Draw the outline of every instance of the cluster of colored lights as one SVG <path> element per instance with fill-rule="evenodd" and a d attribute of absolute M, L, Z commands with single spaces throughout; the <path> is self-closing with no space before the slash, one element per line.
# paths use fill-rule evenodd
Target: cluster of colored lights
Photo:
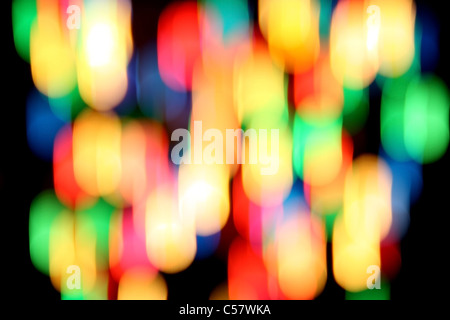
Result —
<path fill-rule="evenodd" d="M 43 191 L 31 203 L 29 222 L 29 245 L 32 264 L 49 278 L 63 299 L 167 299 L 169 291 L 164 275 L 182 272 L 196 260 L 214 255 L 225 256 L 229 278 L 209 295 L 213 298 L 246 299 L 314 299 L 320 295 L 329 276 L 347 292 L 347 298 L 370 297 L 368 282 L 370 266 L 381 268 L 381 297 L 389 299 L 389 281 L 396 277 L 401 263 L 399 244 L 409 226 L 409 208 L 421 193 L 422 165 L 435 162 L 445 154 L 449 141 L 449 96 L 446 84 L 429 70 L 438 57 L 433 24 L 420 19 L 413 0 L 345 0 L 333 1 L 305 0 L 259 0 L 254 11 L 246 0 L 207 0 L 168 3 L 158 18 L 157 41 L 137 50 L 133 42 L 131 1 L 125 0 L 14 0 L 12 14 L 15 46 L 18 54 L 30 64 L 34 87 L 26 103 L 28 145 L 35 154 L 53 165 L 53 189 Z M 215 129 L 225 137 L 228 129 L 278 129 L 278 171 L 269 175 L 261 174 L 267 163 L 231 160 L 225 145 L 221 164 L 195 160 L 212 148 L 204 142 L 201 150 L 192 149 L 190 162 L 176 165 L 171 161 L 172 133 L 178 128 L 190 128 L 192 142 L 207 129 Z M 369 113 L 380 118 L 380 145 L 378 154 L 355 153 L 354 137 L 364 130 L 370 108 L 381 111 Z M 235 135 L 235 152 L 245 158 L 250 149 L 275 149 L 272 140 L 246 143 L 243 136 Z M 73 265 L 80 269 L 80 287 L 67 286 Z M 69 19 L 77 19 L 66 10 L 71 6 L 79 8 L 79 28 L 69 28 Z M 368 86 L 376 86 L 381 93 L 380 105 L 372 105 Z M 196 121 L 201 123 L 203 131 L 194 130 Z M 333 255 L 329 269 L 328 243 Z"/>

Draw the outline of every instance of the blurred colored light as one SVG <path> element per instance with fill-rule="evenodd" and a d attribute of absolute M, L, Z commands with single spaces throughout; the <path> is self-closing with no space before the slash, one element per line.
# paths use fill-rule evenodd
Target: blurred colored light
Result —
<path fill-rule="evenodd" d="M 36 1 L 32 0 L 14 0 L 12 4 L 12 13 L 13 33 L 15 46 L 17 51 L 21 58 L 28 62 L 30 61 L 30 36 L 31 28 L 36 18 L 37 14 Z"/>
<path fill-rule="evenodd" d="M 267 271 L 261 256 L 254 252 L 248 243 L 237 237 L 230 246 L 228 258 L 228 278 L 229 298 L 232 300 L 260 300 L 269 299 L 267 275 Z"/>
<path fill-rule="evenodd" d="M 375 0 L 370 2 L 378 6 L 380 11 L 380 17 L 379 42 L 378 47 L 379 53 L 379 73 L 385 76 L 392 77 L 397 77 L 405 73 L 411 65 L 415 54 L 414 45 L 414 36 L 415 18 L 416 12 L 415 5 L 412 0 L 401 0 L 397 1 L 379 0 Z"/>
<path fill-rule="evenodd" d="M 191 89 L 192 81 L 192 74 L 194 66 L 200 57 L 200 24 L 204 14 L 203 8 L 193 1 L 178 3 L 173 3 L 166 7 L 159 18 L 158 25 L 157 43 L 158 57 L 158 65 L 161 77 L 166 84 L 171 88 L 177 91 L 185 91 Z"/>
<path fill-rule="evenodd" d="M 58 2 L 54 1 L 47 1 L 37 0 L 37 18 L 32 24 L 30 38 L 30 62 L 33 81 L 37 89 L 44 94 L 50 97 L 61 97 L 71 92 L 76 87 L 76 76 L 75 53 L 61 27 L 59 19 L 58 6 Z"/>
<path fill-rule="evenodd" d="M 381 137 L 384 148 L 389 155 L 395 159 L 401 161 L 412 159 L 419 163 L 429 163 L 438 160 L 445 152 L 448 146 L 449 138 L 449 98 L 448 91 L 444 83 L 435 76 L 417 76 L 409 80 L 399 80 L 385 85 L 383 92 L 383 98 L 381 108 Z"/>
<path fill-rule="evenodd" d="M 367 29 L 367 15 L 364 1 L 356 1 L 340 0 L 333 13 L 331 25 L 330 38 L 330 62 L 333 73 L 337 81 L 343 86 L 354 89 L 360 89 L 368 86 L 373 80 L 378 70 L 378 57 L 376 49 L 369 50 L 366 45 L 368 36 Z"/>
<path fill-rule="evenodd" d="M 44 191 L 35 198 L 32 203 L 30 208 L 29 227 L 29 235 L 30 255 L 33 265 L 42 273 L 49 275 L 50 251 L 49 252 L 50 242 L 50 236 L 52 225 L 56 218 L 64 209 L 64 208 L 58 200 L 52 191 L 48 190 L 49 191 Z"/>
<path fill-rule="evenodd" d="M 183 219 L 194 222 L 197 234 L 204 236 L 211 235 L 220 231 L 227 221 L 229 214 L 229 194 L 228 187 L 229 177 L 227 167 L 222 165 L 210 165 L 204 164 L 200 165 L 194 164 L 186 165 L 184 164 L 180 166 L 178 178 L 179 184 L 178 194 L 179 192 L 179 204 L 180 214 Z"/>
<path fill-rule="evenodd" d="M 320 48 L 319 33 L 319 2 L 312 0 L 264 0 L 258 2 L 259 8 L 259 24 L 262 32 L 267 41 L 271 56 L 276 63 L 284 70 L 289 73 L 301 72 L 310 68 L 315 62 L 318 57 Z"/>
<path fill-rule="evenodd" d="M 116 115 L 112 114 L 100 114 L 86 109 L 75 121 L 73 131 L 73 154 L 74 170 L 76 181 L 84 191 L 90 195 L 96 196 L 103 195 L 111 195 L 117 190 L 121 175 L 121 159 L 120 155 L 121 139 L 121 126 L 120 121 Z"/>
<path fill-rule="evenodd" d="M 315 298 L 324 288 L 327 276 L 326 265 L 326 241 L 324 229 L 319 220 L 312 216 L 309 217 L 304 214 L 293 215 L 286 219 L 277 231 L 277 257 L 278 277 L 281 289 L 287 298 L 292 299 L 298 299 L 302 300 Z"/>
<path fill-rule="evenodd" d="M 420 4 L 417 18 L 414 0 L 343 0 L 335 1 L 313 0 L 203 0 L 141 5 L 131 0 L 92 1 L 88 0 L 12 0 L 12 33 L 17 54 L 30 66 L 32 88 L 26 102 L 26 140 L 33 154 L 46 161 L 52 176 L 49 180 L 38 177 L 34 184 L 53 183 L 53 189 L 40 192 L 31 203 L 29 215 L 29 252 L 32 265 L 49 278 L 62 300 L 163 299 L 178 295 L 176 279 L 188 277 L 202 265 L 217 267 L 216 263 L 227 264 L 227 277 L 202 286 L 183 288 L 183 294 L 193 295 L 208 286 L 210 299 L 315 299 L 334 281 L 345 299 L 391 299 L 391 286 L 408 259 L 403 260 L 404 236 L 415 220 L 409 216 L 425 182 L 422 166 L 444 159 L 448 148 L 450 100 L 446 80 L 428 72 L 440 73 L 438 24 L 436 17 Z"/>
<path fill-rule="evenodd" d="M 340 170 L 342 165 L 342 118 L 311 123 L 304 121 L 300 116 L 296 115 L 294 121 L 294 130 L 293 128 L 294 142 L 293 147 L 294 169 L 297 175 L 307 183 L 315 186 L 324 185 L 331 182 L 336 177 Z"/>
<path fill-rule="evenodd" d="M 80 93 L 84 101 L 93 109 L 102 111 L 109 110 L 115 107 L 124 99 L 128 86 L 127 65 L 132 55 L 133 45 L 131 35 L 131 4 L 127 1 L 115 1 L 90 1 L 85 3 L 82 17 L 83 25 L 80 44 L 77 51 L 77 76 Z"/>
<path fill-rule="evenodd" d="M 158 274 L 157 275 L 149 274 L 143 270 L 137 269 L 133 269 L 124 274 L 119 282 L 118 295 L 118 300 L 166 300 L 168 295 L 167 285 L 162 275 Z"/>
<path fill-rule="evenodd" d="M 406 150 L 411 157 L 416 161 L 422 163 L 428 163 L 433 162 L 440 158 L 445 152 L 448 146 L 449 140 L 449 117 L 450 101 L 447 89 L 444 83 L 438 78 L 434 76 L 426 76 L 412 80 L 407 89 L 405 97 L 405 130 L 404 134 Z"/>
<path fill-rule="evenodd" d="M 167 273 L 177 273 L 187 268 L 193 261 L 196 253 L 197 247 L 195 232 L 195 226 L 190 218 L 180 213 L 177 206 L 177 199 L 175 196 L 175 191 L 168 186 L 164 186 L 151 193 L 147 201 L 146 212 L 146 235 L 147 253 L 150 260 L 158 269 Z"/>
<path fill-rule="evenodd" d="M 52 112 L 48 99 L 43 95 L 36 91 L 32 91 L 27 99 L 26 114 L 27 136 L 28 143 L 32 151 L 41 158 L 45 160 L 51 161 L 52 157 L 54 142 L 59 130 L 66 124 Z"/>

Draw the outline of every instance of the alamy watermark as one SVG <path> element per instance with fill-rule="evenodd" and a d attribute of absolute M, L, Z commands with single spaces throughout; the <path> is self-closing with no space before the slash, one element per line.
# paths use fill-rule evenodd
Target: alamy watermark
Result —
<path fill-rule="evenodd" d="M 371 265 L 367 268 L 366 272 L 371 275 L 368 277 L 367 282 L 367 288 L 371 290 L 374 289 L 381 289 L 381 274 L 380 267 L 376 265 Z"/>
<path fill-rule="evenodd" d="M 81 10 L 79 6 L 75 5 L 71 5 L 67 8 L 66 13 L 70 15 L 69 16 L 66 21 L 66 24 L 67 28 L 71 30 L 76 29 L 80 29 L 81 15 Z"/>
<path fill-rule="evenodd" d="M 242 154 L 248 149 L 248 164 L 260 164 L 262 167 L 260 171 L 261 175 L 273 175 L 278 172 L 279 164 L 279 129 L 270 129 L 270 144 L 268 141 L 268 129 L 248 129 L 244 131 L 241 129 L 226 129 L 224 139 L 222 131 L 213 128 L 207 129 L 203 134 L 202 125 L 202 121 L 194 121 L 193 131 L 194 135 L 194 140 L 191 145 L 191 135 L 189 131 L 183 128 L 176 129 L 172 132 L 171 141 L 178 141 L 178 144 L 174 146 L 171 152 L 171 161 L 176 164 L 212 164 L 224 164 L 224 159 L 226 164 L 234 164 L 236 158 L 237 164 L 245 164 L 246 154 Z M 237 154 L 235 158 L 235 137 L 243 146 L 238 145 L 236 149 Z M 225 139 L 226 156 L 224 157 L 224 141 Z M 203 142 L 208 142 L 207 146 L 203 149 Z M 193 160 L 192 162 L 191 151 L 193 154 Z M 245 147 L 248 142 L 248 148 Z"/>
<path fill-rule="evenodd" d="M 81 270 L 79 266 L 75 265 L 71 265 L 67 267 L 66 273 L 71 275 L 67 278 L 66 284 L 68 289 L 72 290 L 81 288 Z"/>

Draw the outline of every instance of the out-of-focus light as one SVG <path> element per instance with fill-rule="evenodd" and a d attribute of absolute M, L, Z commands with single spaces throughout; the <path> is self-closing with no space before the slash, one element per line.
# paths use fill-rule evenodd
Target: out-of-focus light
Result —
<path fill-rule="evenodd" d="M 144 200 L 148 193 L 158 187 L 159 184 L 164 183 L 170 180 L 172 174 L 169 168 L 168 149 L 168 139 L 165 131 L 159 123 L 147 120 L 143 121 L 130 120 L 124 124 L 121 142 L 121 163 L 122 173 L 119 185 L 120 192 L 124 200 L 130 205 L 139 206 Z M 153 175 L 156 171 L 159 175 Z"/>
<path fill-rule="evenodd" d="M 379 67 L 378 56 L 376 50 L 369 50 L 367 47 L 367 20 L 369 17 L 366 12 L 365 1 L 354 1 L 340 0 L 333 13 L 330 35 L 330 62 L 333 73 L 339 83 L 344 86 L 354 89 L 360 89 L 369 85 L 374 79 Z"/>
<path fill-rule="evenodd" d="M 85 192 L 92 196 L 111 195 L 116 192 L 120 181 L 121 173 L 121 125 L 117 116 L 113 114 L 103 114 L 87 110 L 75 120 L 73 131 L 73 152 L 74 170 L 76 181 Z"/>
<path fill-rule="evenodd" d="M 419 163 L 429 163 L 438 160 L 446 151 L 449 141 L 449 100 L 448 89 L 442 81 L 435 76 L 430 75 L 425 77 L 417 76 L 410 80 L 397 80 L 386 83 L 383 92 L 381 108 L 381 138 L 383 146 L 387 153 L 396 160 L 403 161 L 411 159 Z"/>
<path fill-rule="evenodd" d="M 318 57 L 320 48 L 319 33 L 319 2 L 314 0 L 264 0 L 258 2 L 259 18 L 259 24 L 262 32 L 267 41 L 271 56 L 276 63 L 284 70 L 289 73 L 301 72 L 310 68 L 315 62 Z"/>
<path fill-rule="evenodd" d="M 12 4 L 12 16 L 13 30 L 14 42 L 16 49 L 18 53 L 25 61 L 30 62 L 30 34 L 31 28 L 37 16 L 36 0 L 14 0 Z"/>
<path fill-rule="evenodd" d="M 147 201 L 146 212 L 146 235 L 147 253 L 150 260 L 157 268 L 166 273 L 177 273 L 187 268 L 194 260 L 197 248 L 195 230 L 195 226 L 191 218 L 180 213 L 177 204 L 176 192 L 172 188 L 167 185 L 159 188 L 150 194 Z"/>
<path fill-rule="evenodd" d="M 380 254 L 379 243 L 375 243 L 363 236 L 355 238 L 348 233 L 341 215 L 338 215 L 334 223 L 332 239 L 333 265 L 333 272 L 336 282 L 347 291 L 356 292 L 367 289 L 367 280 L 369 276 L 367 273 L 367 268 L 372 265 L 379 266 L 381 261 Z"/>
<path fill-rule="evenodd" d="M 89 32 L 87 36 L 87 40 L 86 47 L 88 58 L 89 64 L 91 67 L 95 67 L 102 66 L 109 63 L 111 59 L 113 49 L 115 44 L 111 28 L 108 24 L 98 23 L 93 26 Z"/>
<path fill-rule="evenodd" d="M 261 255 L 258 255 L 249 244 L 238 237 L 234 240 L 229 249 L 228 262 L 228 277 L 229 299 L 232 300 L 265 300 L 269 299 L 268 284 L 268 275 Z"/>
<path fill-rule="evenodd" d="M 55 115 L 52 111 L 47 98 L 37 91 L 32 91 L 27 99 L 26 114 L 27 136 L 28 143 L 32 151 L 41 158 L 45 160 L 52 160 L 53 147 L 56 136 L 65 123 Z"/>
<path fill-rule="evenodd" d="M 388 277 L 389 280 L 393 280 L 397 275 L 400 270 L 401 266 L 401 260 L 400 248 L 398 242 L 395 242 L 386 244 L 382 243 L 380 248 L 381 260 L 381 272 L 384 276 Z"/>
<path fill-rule="evenodd" d="M 58 2 L 54 1 L 43 1 L 41 0 L 37 2 L 37 11 L 38 15 L 31 28 L 30 41 L 30 62 L 33 81 L 39 91 L 50 97 L 61 97 L 71 92 L 76 87 L 76 75 L 75 54 L 71 47 L 67 37 L 62 30 L 59 18 L 59 11 Z"/>
<path fill-rule="evenodd" d="M 256 204 L 263 206 L 271 206 L 277 204 L 281 204 L 288 195 L 292 186 L 293 181 L 292 162 L 292 135 L 288 126 L 281 123 L 277 126 L 275 125 L 266 127 L 262 124 L 261 128 L 268 128 L 266 132 L 267 140 L 261 139 L 262 133 L 258 129 L 257 138 L 258 136 L 257 149 L 259 154 L 257 163 L 253 164 L 247 160 L 242 166 L 242 179 L 245 192 L 248 197 Z M 246 143 L 242 150 L 242 154 L 248 155 L 256 150 L 251 151 L 251 143 Z M 278 132 L 278 139 L 273 139 L 273 128 L 277 128 Z M 270 173 L 264 174 L 265 171 Z"/>
<path fill-rule="evenodd" d="M 247 1 L 243 0 L 227 1 L 229 0 L 204 0 L 205 9 L 208 13 L 208 16 L 214 17 L 213 23 L 218 24 L 220 29 L 223 40 L 226 45 L 242 39 L 247 39 L 249 36 L 250 22 L 249 11 Z"/>
<path fill-rule="evenodd" d="M 111 219 L 110 227 L 109 250 L 109 262 L 111 274 L 115 281 L 118 283 L 124 274 L 135 269 L 139 269 L 148 275 L 157 273 L 157 269 L 150 261 L 148 257 L 146 247 L 145 224 L 141 224 L 137 227 L 134 223 L 134 218 L 137 212 L 132 208 L 126 208 L 121 211 L 115 212 Z"/>
<path fill-rule="evenodd" d="M 369 51 L 371 51 L 375 49 L 377 49 L 379 39 L 380 23 L 381 18 L 380 17 L 380 12 L 379 7 L 375 5 L 370 5 L 372 6 L 368 6 L 366 11 L 370 14 L 370 18 L 367 21 L 367 35 L 366 46 Z"/>
<path fill-rule="evenodd" d="M 319 26 L 320 38 L 321 42 L 327 42 L 329 39 L 330 28 L 331 22 L 332 12 L 336 3 L 328 1 L 329 0 L 320 0 L 320 9 Z"/>
<path fill-rule="evenodd" d="M 408 86 L 405 97 L 405 130 L 404 134 L 406 150 L 411 157 L 416 161 L 420 163 L 429 163 L 440 159 L 447 149 L 449 141 L 449 117 L 450 101 L 447 88 L 441 79 L 434 76 L 425 76 L 420 78 L 415 78 Z"/>
<path fill-rule="evenodd" d="M 79 94 L 78 87 L 75 87 L 72 91 L 65 95 L 60 97 L 48 97 L 48 99 L 52 112 L 59 118 L 65 122 L 69 122 L 73 121 L 80 112 L 87 107 L 82 99 Z"/>
<path fill-rule="evenodd" d="M 61 299 L 106 299 L 108 282 L 108 243 L 109 217 L 112 211 L 111 207 L 101 201 L 89 208 L 77 212 L 70 211 L 61 204 L 52 192 L 41 193 L 34 201 L 30 209 L 30 253 L 33 264 L 42 272 L 49 275 L 53 285 L 61 294 Z M 79 279 L 74 282 L 72 272 L 78 272 Z"/>
<path fill-rule="evenodd" d="M 275 121 L 284 118 L 286 111 L 286 96 L 285 77 L 281 69 L 275 66 L 265 46 L 262 42 L 255 42 L 251 47 L 243 46 L 239 52 L 235 61 L 233 79 L 233 92 L 237 110 L 238 119 L 241 124 L 247 124 L 254 115 L 267 114 Z"/>
<path fill-rule="evenodd" d="M 332 73 L 329 61 L 329 54 L 326 52 L 322 52 L 314 67 L 307 72 L 295 74 L 293 83 L 294 89 L 294 101 L 297 112 L 304 120 L 312 122 L 327 119 L 335 119 L 341 114 L 344 100 L 343 89 L 342 85 L 337 82 Z"/>
<path fill-rule="evenodd" d="M 319 219 L 303 213 L 302 214 L 292 215 L 287 219 L 283 223 L 277 231 L 277 238 L 276 243 L 278 276 L 280 287 L 286 297 L 290 299 L 314 299 L 324 288 L 327 276 L 326 257 L 326 240 L 324 228 Z"/>
<path fill-rule="evenodd" d="M 390 232 L 384 242 L 391 243 L 396 242 L 404 236 L 408 229 L 410 221 L 410 207 L 418 198 L 421 192 L 423 183 L 422 178 L 422 170 L 421 165 L 413 161 L 402 162 L 394 160 L 384 153 L 384 149 L 380 153 L 389 166 L 393 176 L 392 193 L 392 224 Z"/>
<path fill-rule="evenodd" d="M 232 141 L 229 141 L 227 130 L 236 130 L 240 129 L 236 113 L 234 109 L 232 91 L 232 68 L 229 69 L 220 67 L 219 61 L 216 62 L 210 61 L 213 65 L 208 68 L 198 67 L 194 69 L 192 84 L 192 109 L 190 121 L 191 142 L 192 146 L 191 149 L 195 153 L 209 154 L 208 150 L 212 143 L 202 143 L 202 150 L 196 150 L 195 143 L 197 139 L 202 140 L 207 140 L 207 132 L 212 129 L 216 134 L 220 133 L 223 138 L 222 143 L 218 143 L 216 135 L 214 135 L 214 142 L 219 150 L 215 150 L 215 155 L 216 163 L 222 163 L 228 165 L 231 176 L 233 176 L 238 167 L 239 160 L 236 151 L 241 148 L 241 136 L 237 135 L 236 142 L 234 136 Z M 200 120 L 202 130 L 197 132 L 195 123 Z M 196 154 L 192 154 L 195 162 Z M 208 140 L 212 142 L 212 136 Z M 233 161 L 227 160 L 232 157 Z M 202 163 L 206 163 L 205 158 Z"/>
<path fill-rule="evenodd" d="M 328 184 L 336 177 L 340 170 L 342 165 L 342 118 L 311 123 L 305 121 L 296 114 L 294 122 L 294 136 L 293 153 L 294 161 L 293 163 L 296 174 L 308 184 L 316 186 Z"/>
<path fill-rule="evenodd" d="M 399 161 L 405 161 L 409 159 L 409 156 L 406 149 L 404 141 L 404 132 L 406 131 L 404 119 L 405 119 L 404 112 L 405 107 L 404 106 L 406 90 L 408 83 L 408 81 L 402 78 L 386 81 L 384 86 L 381 99 L 380 122 L 380 134 L 382 146 L 389 156 Z"/>
<path fill-rule="evenodd" d="M 337 174 L 330 182 L 320 185 L 308 184 L 305 180 L 305 196 L 309 201 L 312 212 L 327 215 L 334 214 L 338 212 L 342 206 L 343 202 L 344 187 L 347 170 L 351 170 L 353 151 L 353 143 L 350 136 L 344 131 L 342 133 L 342 163 Z"/>
<path fill-rule="evenodd" d="M 153 45 L 137 51 L 137 97 L 140 110 L 147 116 L 159 121 L 165 120 L 168 125 L 169 129 L 183 127 L 187 126 L 190 109 L 191 101 L 189 92 L 181 91 L 175 91 L 165 84 L 161 78 L 158 68 L 157 50 Z"/>
<path fill-rule="evenodd" d="M 362 155 L 355 160 L 352 165 L 352 170 L 347 172 L 345 184 L 344 195 L 343 216 L 346 230 L 351 238 L 356 239 L 361 236 L 374 243 L 380 242 L 386 237 L 390 229 L 392 221 L 392 208 L 391 201 L 392 179 L 392 174 L 389 167 L 384 160 L 372 155 Z"/>
<path fill-rule="evenodd" d="M 166 7 L 159 18 L 158 25 L 157 43 L 158 57 L 158 65 L 161 77 L 166 84 L 171 88 L 178 91 L 186 91 L 191 89 L 192 81 L 192 74 L 194 66 L 200 57 L 200 25 L 204 16 L 204 10 L 194 0 L 181 3 L 173 3 Z"/>
<path fill-rule="evenodd" d="M 232 194 L 233 221 L 236 229 L 244 240 L 248 241 L 253 245 L 261 246 L 263 238 L 262 235 L 262 207 L 252 202 L 246 194 L 242 182 L 242 174 L 239 172 L 233 179 Z"/>
<path fill-rule="evenodd" d="M 229 173 L 226 165 L 210 165 L 204 164 L 200 165 L 194 164 L 182 164 L 179 170 L 178 180 L 179 182 L 179 208 L 181 217 L 195 223 L 196 230 L 197 234 L 205 236 L 213 234 L 221 230 L 227 221 L 229 214 Z"/>
<path fill-rule="evenodd" d="M 42 159 L 52 161 L 54 190 L 42 192 L 31 203 L 29 219 L 29 248 L 31 261 L 38 271 L 48 276 L 62 299 L 168 299 L 168 286 L 163 275 L 181 272 L 218 259 L 226 260 L 228 277 L 210 293 L 210 299 L 314 299 L 320 295 L 332 270 L 335 282 L 345 290 L 345 299 L 390 299 L 390 283 L 397 275 L 402 264 L 401 241 L 409 228 L 411 207 L 422 190 L 422 165 L 440 160 L 448 149 L 450 98 L 444 81 L 429 73 L 438 65 L 438 25 L 426 10 L 416 15 L 414 0 L 260 0 L 253 4 L 243 0 L 191 0 L 172 3 L 151 13 L 143 8 L 128 0 L 12 0 L 12 20 L 14 44 L 18 55 L 29 64 L 34 88 L 28 98 L 26 108 L 26 138 L 32 152 Z M 381 145 L 377 155 L 365 154 L 364 142 L 372 141 L 373 118 L 365 129 L 366 119 L 378 112 L 376 101 L 382 89 L 380 116 Z M 380 270 L 381 290 L 370 290 L 371 271 Z M 142 18 L 156 22 L 141 34 Z M 79 14 L 79 26 L 72 27 L 74 12 Z M 134 56 L 133 36 L 137 36 L 137 51 Z M 328 269 L 327 255 L 332 257 L 332 269 Z M 332 253 L 326 253 L 330 242 Z"/>
<path fill-rule="evenodd" d="M 358 133 L 363 127 L 367 119 L 369 112 L 369 104 L 368 89 L 355 89 L 355 90 L 344 87 L 344 94 L 343 117 L 343 125 L 348 132 L 352 134 Z"/>
<path fill-rule="evenodd" d="M 80 43 L 77 49 L 77 76 L 81 97 L 93 109 L 102 111 L 109 110 L 117 106 L 125 97 L 128 85 L 127 65 L 131 58 L 133 47 L 131 35 L 131 4 L 127 1 L 92 1 L 85 3 L 82 17 L 83 25 Z"/>
<path fill-rule="evenodd" d="M 118 290 L 118 300 L 166 300 L 168 295 L 168 290 L 166 282 L 161 274 L 156 274 L 146 272 L 146 270 L 132 269 L 123 275 L 120 280 Z"/>
<path fill-rule="evenodd" d="M 356 292 L 367 289 L 367 269 L 372 266 L 380 267 L 381 260 L 380 253 L 380 242 L 387 236 L 391 226 L 392 218 L 391 199 L 392 175 L 386 163 L 378 157 L 370 155 L 362 155 L 355 160 L 352 169 L 348 171 L 345 184 L 343 211 L 335 220 L 332 242 L 333 250 L 333 270 L 335 278 L 338 284 L 348 291 Z"/>
<path fill-rule="evenodd" d="M 380 288 L 378 289 L 367 289 L 356 292 L 348 291 L 345 292 L 345 299 L 348 300 L 390 300 L 391 295 L 390 292 L 390 285 L 388 281 L 383 281 L 383 278 L 380 283 Z"/>
<path fill-rule="evenodd" d="M 378 6 L 380 15 L 378 52 L 379 62 L 379 73 L 385 76 L 392 77 L 398 77 L 405 73 L 409 68 L 414 58 L 415 51 L 414 36 L 415 20 L 416 10 L 415 5 L 412 0 L 401 0 L 397 1 L 379 0 L 374 0 L 369 3 Z"/>
<path fill-rule="evenodd" d="M 95 203 L 89 206 L 75 212 L 77 228 L 82 229 L 78 226 L 86 226 L 84 231 L 81 229 L 80 237 L 85 237 L 84 233 L 89 233 L 95 236 L 95 259 L 98 272 L 108 272 L 109 264 L 109 251 L 110 225 L 111 217 L 116 209 L 100 197 Z"/>
<path fill-rule="evenodd" d="M 81 189 L 75 178 L 73 158 L 73 138 L 71 126 L 67 125 L 60 130 L 55 140 L 53 154 L 53 179 L 55 192 L 58 197 L 58 199 L 68 207 L 72 209 L 84 207 L 93 201 L 94 199 Z"/>
<path fill-rule="evenodd" d="M 49 271 L 50 253 L 49 249 L 50 245 L 50 234 L 53 223 L 55 220 L 64 209 L 63 205 L 58 200 L 53 191 L 43 191 L 34 199 L 30 207 L 29 228 L 29 237 L 30 255 L 33 265 L 41 272 L 49 276 Z"/>
<path fill-rule="evenodd" d="M 122 197 L 130 204 L 137 204 L 147 195 L 146 191 L 147 191 L 146 148 L 146 138 L 143 126 L 138 121 L 131 121 L 124 125 L 122 137 L 121 158 L 122 170 L 123 174 L 119 186 Z"/>
<path fill-rule="evenodd" d="M 76 256 L 75 231 L 74 224 L 74 214 L 66 209 L 60 212 L 53 222 L 50 231 L 49 256 L 50 260 L 49 268 L 50 272 L 50 278 L 53 285 L 59 292 L 66 286 L 65 279 L 67 279 L 67 275 L 66 271 L 69 266 L 74 265 L 79 266 Z M 92 283 L 92 278 L 88 278 L 90 286 Z"/>

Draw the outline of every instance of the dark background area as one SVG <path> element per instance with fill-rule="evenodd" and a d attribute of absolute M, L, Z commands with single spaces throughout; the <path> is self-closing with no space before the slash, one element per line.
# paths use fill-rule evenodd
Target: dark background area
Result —
<path fill-rule="evenodd" d="M 52 287 L 49 277 L 36 270 L 30 260 L 28 245 L 28 219 L 30 203 L 42 190 L 53 188 L 51 163 L 45 162 L 34 155 L 28 147 L 26 135 L 25 108 L 27 96 L 33 86 L 29 64 L 22 60 L 15 51 L 11 28 L 11 7 L 3 1 L 3 21 L 7 26 L 2 30 L 3 40 L 3 65 L 7 67 L 2 73 L 2 94 L 3 100 L 1 122 L 1 165 L 0 182 L 2 202 L 2 212 L 3 246 L 7 254 L 2 257 L 3 276 L 11 283 L 5 292 L 16 298 L 50 301 L 60 300 L 60 294 Z M 433 300 L 445 298 L 447 283 L 448 228 L 447 217 L 450 213 L 448 204 L 450 180 L 448 176 L 449 150 L 438 162 L 423 166 L 423 189 L 417 203 L 411 207 L 409 230 L 401 242 L 402 265 L 398 275 L 391 283 L 391 299 L 395 301 L 424 300 Z M 169 292 L 169 299 L 181 300 L 207 300 L 212 289 L 226 279 L 227 273 L 226 261 L 214 257 L 194 262 L 188 269 L 178 274 L 166 276 Z M 136 48 L 150 42 L 156 42 L 157 18 L 168 1 L 133 1 L 133 35 Z M 440 77 L 449 85 L 448 64 L 449 50 L 447 45 L 448 37 L 447 29 L 448 20 L 445 2 L 416 1 L 418 13 L 423 9 L 431 11 L 435 15 L 440 31 L 440 48 L 439 61 L 434 73 Z M 365 152 L 377 153 L 380 145 L 379 130 L 379 97 L 370 100 L 370 113 L 365 128 Z M 327 284 L 318 299 L 324 301 L 344 301 L 345 292 L 334 282 L 330 267 Z M 251 1 L 251 5 L 256 15 L 256 1 Z"/>

